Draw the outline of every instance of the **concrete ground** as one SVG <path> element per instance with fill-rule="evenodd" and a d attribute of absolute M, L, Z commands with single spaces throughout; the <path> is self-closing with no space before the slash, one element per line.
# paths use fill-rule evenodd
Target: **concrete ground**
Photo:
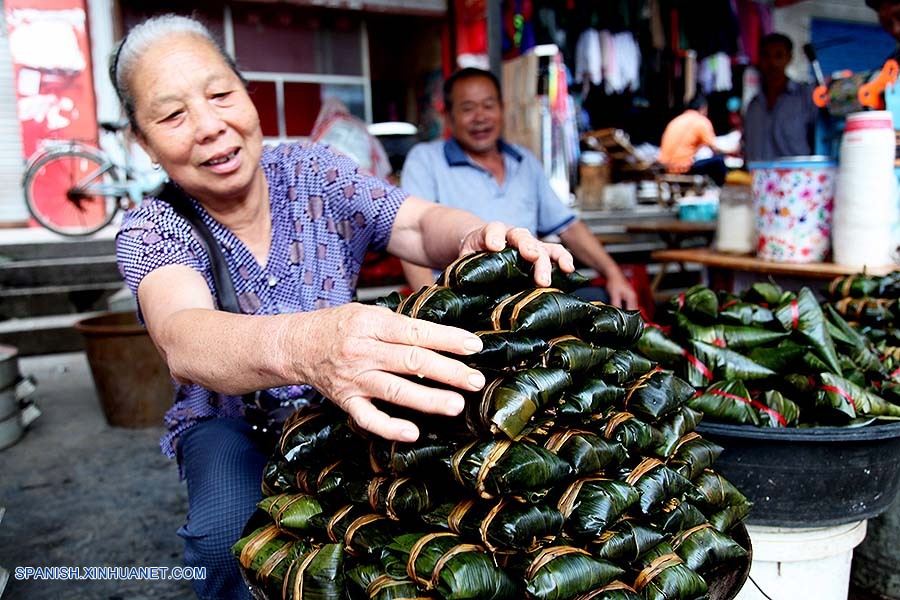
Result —
<path fill-rule="evenodd" d="M 15 567 L 125 567 L 130 566 L 177 567 L 182 565 L 182 543 L 176 532 L 186 513 L 186 492 L 174 462 L 162 455 L 157 444 L 164 428 L 126 429 L 106 425 L 83 352 L 23 358 L 19 359 L 20 371 L 38 378 L 36 397 L 43 413 L 19 443 L 0 452 L 0 506 L 7 510 L 0 524 L 0 566 L 11 572 L 2 600 L 167 600 L 193 597 L 189 582 L 166 580 L 56 581 L 16 580 Z"/>

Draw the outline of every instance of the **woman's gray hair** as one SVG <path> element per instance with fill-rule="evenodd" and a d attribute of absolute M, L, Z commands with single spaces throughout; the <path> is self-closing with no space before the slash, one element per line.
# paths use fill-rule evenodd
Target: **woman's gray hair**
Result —
<path fill-rule="evenodd" d="M 110 59 L 109 73 L 112 84 L 123 107 L 133 131 L 139 132 L 135 114 L 135 100 L 131 84 L 134 66 L 145 52 L 164 38 L 173 34 L 190 34 L 199 36 L 209 42 L 218 52 L 226 63 L 246 86 L 246 80 L 240 72 L 231 56 L 226 53 L 223 47 L 204 24 L 193 18 L 172 14 L 166 14 L 150 18 L 132 28 L 116 47 Z"/>

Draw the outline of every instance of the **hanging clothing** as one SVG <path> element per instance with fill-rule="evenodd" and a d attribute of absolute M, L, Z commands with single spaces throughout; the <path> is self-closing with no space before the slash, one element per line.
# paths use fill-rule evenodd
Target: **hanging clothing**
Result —
<path fill-rule="evenodd" d="M 589 27 L 580 36 L 576 45 L 575 74 L 575 82 L 580 83 L 587 80 L 593 85 L 600 85 L 603 80 L 603 59 L 599 32 L 595 29 Z"/>
<path fill-rule="evenodd" d="M 702 59 L 699 66 L 698 81 L 702 92 L 706 95 L 716 92 L 729 91 L 733 88 L 732 81 L 732 76 L 731 61 L 729 56 L 723 52 L 719 52 Z"/>

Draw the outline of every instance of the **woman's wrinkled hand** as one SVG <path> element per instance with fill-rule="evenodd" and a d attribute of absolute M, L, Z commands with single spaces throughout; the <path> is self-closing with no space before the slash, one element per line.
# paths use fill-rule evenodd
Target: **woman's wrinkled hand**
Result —
<path fill-rule="evenodd" d="M 478 251 L 501 251 L 508 245 L 517 249 L 523 258 L 534 264 L 534 279 L 537 286 L 549 286 L 551 281 L 551 269 L 554 262 L 565 272 L 570 273 L 575 270 L 574 260 L 571 254 L 560 244 L 542 242 L 533 236 L 527 229 L 519 227 L 511 227 L 499 222 L 491 222 L 468 233 L 460 243 L 460 256 Z"/>
<path fill-rule="evenodd" d="M 417 426 L 410 421 L 392 417 L 376 407 L 372 401 L 376 399 L 427 413 L 456 416 L 464 409 L 464 400 L 460 392 L 429 387 L 427 379 L 466 391 L 477 391 L 485 385 L 484 375 L 460 362 L 440 352 L 467 355 L 481 351 L 482 343 L 477 336 L 464 330 L 404 316 L 381 307 L 351 303 L 338 307 L 314 311 L 289 333 L 286 352 L 290 353 L 292 348 L 313 348 L 314 354 L 288 358 L 301 378 L 348 413 L 359 427 L 388 439 L 408 442 L 416 440 L 419 434 Z M 422 383 L 408 380 L 408 376 L 422 378 Z"/>

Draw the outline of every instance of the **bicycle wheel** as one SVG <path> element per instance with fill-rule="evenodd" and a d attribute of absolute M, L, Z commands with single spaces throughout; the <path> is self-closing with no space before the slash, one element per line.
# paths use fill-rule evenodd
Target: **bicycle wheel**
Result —
<path fill-rule="evenodd" d="M 62 235 L 71 236 L 84 236 L 97 232 L 111 222 L 119 208 L 119 198 L 111 193 L 109 187 L 117 182 L 118 178 L 113 165 L 99 154 L 90 150 L 76 148 L 53 151 L 31 164 L 22 181 L 27 208 L 36 221 L 48 229 Z"/>

